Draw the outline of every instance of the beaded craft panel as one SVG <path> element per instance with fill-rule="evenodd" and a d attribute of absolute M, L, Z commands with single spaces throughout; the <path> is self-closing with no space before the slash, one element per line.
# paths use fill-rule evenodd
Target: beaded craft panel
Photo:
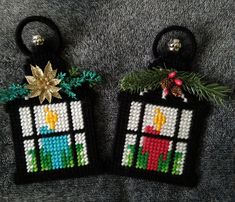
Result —
<path fill-rule="evenodd" d="M 143 106 L 144 110 L 143 120 L 141 124 L 141 134 L 126 134 L 121 165 L 129 167 L 133 166 L 138 169 L 148 170 L 166 173 L 170 172 L 173 175 L 180 175 L 184 172 L 185 157 L 187 149 L 187 143 L 181 142 L 181 139 L 188 139 L 191 125 L 192 115 L 192 110 L 183 110 L 181 111 L 176 108 L 157 105 L 147 104 Z M 137 132 L 140 124 L 142 102 L 131 102 L 127 131 L 128 130 Z M 176 135 L 176 126 L 178 113 L 180 114 L 179 125 L 180 125 L 179 130 Z M 176 142 L 176 147 L 173 152 L 172 149 L 173 142 Z M 135 162 L 134 160 L 135 150 L 137 153 L 137 157 Z M 173 167 L 170 171 L 170 163 L 173 162 Z M 176 140 L 170 139 L 176 136 Z M 139 135 L 139 143 L 137 140 Z M 165 137 L 171 137 L 166 139 Z"/>
<path fill-rule="evenodd" d="M 95 155 L 95 147 L 91 137 L 93 132 L 92 120 L 87 102 L 83 103 L 80 99 L 79 101 L 73 101 L 61 102 L 50 104 L 35 105 L 31 103 L 29 105 L 25 104 L 11 108 L 12 128 L 17 130 L 13 130 L 17 165 L 18 183 L 23 183 L 24 179 L 31 178 L 27 181 L 32 181 L 43 180 L 41 178 L 49 178 L 52 176 L 58 178 L 69 175 L 83 174 L 88 174 L 90 169 L 94 169 Z"/>
<path fill-rule="evenodd" d="M 156 100 L 151 103 L 141 96 L 136 96 L 133 100 L 127 96 L 123 96 L 120 104 L 119 121 L 117 127 L 118 130 L 116 139 L 115 158 L 114 166 L 116 171 L 126 175 L 141 177 L 152 179 L 159 179 L 163 181 L 175 182 L 186 177 L 191 177 L 194 173 L 193 169 L 194 159 L 192 159 L 193 148 L 193 129 L 196 113 L 195 107 L 184 103 L 178 106 L 169 102 Z"/>

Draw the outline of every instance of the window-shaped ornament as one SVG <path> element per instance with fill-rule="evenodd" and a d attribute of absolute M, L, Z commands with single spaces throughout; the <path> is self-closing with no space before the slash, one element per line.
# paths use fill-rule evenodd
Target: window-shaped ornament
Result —
<path fill-rule="evenodd" d="M 160 57 L 156 47 L 164 34 L 172 31 L 176 31 L 185 33 L 190 39 L 186 49 L 191 46 L 193 54 L 195 53 L 195 39 L 192 33 L 188 29 L 176 26 L 172 26 L 165 29 L 157 35 L 154 45 L 154 52 L 158 60 L 151 64 L 149 69 L 131 73 L 127 75 L 120 81 L 121 91 L 119 95 L 119 118 L 118 116 L 116 139 L 114 148 L 113 167 L 113 172 L 118 174 L 178 184 L 192 186 L 196 184 L 198 179 L 196 171 L 197 164 L 198 150 L 209 106 L 202 98 L 208 101 L 213 101 L 221 103 L 229 90 L 227 87 L 216 84 L 209 84 L 202 80 L 202 77 L 195 73 L 175 70 L 185 66 L 185 64 L 190 65 L 185 60 L 186 50 L 180 50 L 186 47 L 181 43 L 179 39 L 171 39 L 168 44 L 170 52 L 174 51 L 174 53 L 164 54 Z M 167 69 L 165 66 L 170 64 L 173 69 Z M 173 61 L 174 57 L 175 55 L 177 61 Z"/>
<path fill-rule="evenodd" d="M 16 179 L 17 183 L 55 178 L 62 178 L 70 176 L 76 176 L 83 175 L 95 172 L 97 164 L 96 153 L 96 146 L 94 143 L 94 134 L 91 103 L 89 94 L 85 94 L 78 100 L 68 99 L 58 100 L 48 104 L 40 104 L 31 100 L 15 100 L 8 103 L 7 108 L 10 115 L 16 155 L 17 168 Z"/>
<path fill-rule="evenodd" d="M 114 167 L 115 172 L 126 175 L 146 178 L 169 182 L 186 184 L 190 185 L 196 183 L 195 160 L 192 156 L 196 155 L 197 149 L 197 145 L 201 132 L 199 122 L 201 123 L 203 117 L 200 117 L 199 108 L 200 105 L 186 103 L 176 100 L 174 102 L 166 100 L 162 100 L 159 95 L 149 97 L 149 95 L 143 95 L 124 93 L 119 94 L 120 107 L 119 120 L 117 128 L 115 151 L 115 156 Z"/>
<path fill-rule="evenodd" d="M 20 84 L 13 84 L 7 89 L 2 91 L 0 98 L 2 102 L 7 102 L 6 109 L 10 116 L 11 121 L 17 168 L 15 178 L 16 183 L 23 183 L 79 176 L 84 176 L 97 173 L 99 169 L 96 150 L 93 113 L 93 107 L 95 95 L 93 91 L 90 87 L 99 82 L 101 78 L 95 72 L 89 71 L 80 71 L 75 67 L 66 71 L 58 55 L 54 52 L 48 53 L 48 48 L 46 42 L 41 36 L 33 37 L 35 46 L 32 53 L 24 46 L 21 37 L 17 37 L 17 44 L 24 53 L 30 53 L 25 69 L 26 79 Z M 60 36 L 59 30 L 51 20 L 43 17 L 29 17 L 22 21 L 17 28 L 17 36 L 21 34 L 24 26 L 28 23 L 33 21 L 37 21 L 45 23 L 50 27 Z M 61 40 L 59 36 L 59 45 Z"/>
<path fill-rule="evenodd" d="M 131 176 L 181 184 L 192 185 L 196 183 L 195 162 L 195 158 L 202 128 L 201 124 L 203 123 L 201 114 L 205 114 L 199 104 L 193 103 L 184 103 L 177 99 L 173 102 L 172 100 L 163 100 L 159 94 L 148 93 L 143 95 L 124 93 L 119 94 L 120 107 L 119 118 L 116 137 L 114 157 L 114 171 L 121 174 Z"/>

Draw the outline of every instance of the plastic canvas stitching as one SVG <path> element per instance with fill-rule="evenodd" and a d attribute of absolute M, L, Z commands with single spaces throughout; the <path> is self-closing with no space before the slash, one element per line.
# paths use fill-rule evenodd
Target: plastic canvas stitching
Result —
<path fill-rule="evenodd" d="M 185 161 L 188 142 L 180 142 L 180 139 L 188 140 L 192 123 L 193 111 L 191 110 L 183 109 L 181 110 L 176 107 L 172 107 L 150 104 L 144 104 L 140 102 L 132 101 L 130 105 L 127 128 L 127 130 L 135 134 L 126 134 L 122 153 L 121 166 L 143 170 L 153 171 L 161 173 L 167 173 L 171 175 L 181 175 L 184 173 Z M 141 107 L 143 107 L 144 112 L 141 116 Z M 172 147 L 175 143 L 176 147 Z"/>
<path fill-rule="evenodd" d="M 75 151 L 77 155 L 77 159 L 74 158 L 73 152 L 73 148 L 71 140 L 71 131 L 81 130 L 84 129 L 84 124 L 81 101 L 71 101 L 68 108 L 66 103 L 62 103 L 48 104 L 36 106 L 33 107 L 34 121 L 38 138 L 38 140 L 35 139 L 33 132 L 33 124 L 31 114 L 30 107 L 20 107 L 18 111 L 19 111 L 22 134 L 22 138 L 33 138 L 29 140 L 23 140 L 26 168 L 28 173 L 34 172 L 55 170 L 84 166 L 89 164 L 85 133 L 77 133 L 74 135 L 75 139 Z M 69 117 L 68 110 L 71 110 L 72 126 L 71 130 L 69 126 Z M 35 144 L 38 144 L 39 152 L 39 158 L 37 158 Z"/>

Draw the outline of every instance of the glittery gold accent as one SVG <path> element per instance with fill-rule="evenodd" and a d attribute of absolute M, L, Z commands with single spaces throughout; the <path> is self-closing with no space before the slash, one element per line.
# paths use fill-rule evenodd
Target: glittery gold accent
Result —
<path fill-rule="evenodd" d="M 40 35 L 35 35 L 34 34 L 33 39 L 32 41 L 34 45 L 39 46 L 44 44 L 45 39 Z"/>
<path fill-rule="evenodd" d="M 39 96 L 40 104 L 41 102 L 41 105 L 46 98 L 50 104 L 53 96 L 59 99 L 61 99 L 62 98 L 58 91 L 60 90 L 60 88 L 55 86 L 59 84 L 61 80 L 60 79 L 56 79 L 56 76 L 57 70 L 53 70 L 50 61 L 48 61 L 47 65 L 45 66 L 44 73 L 40 67 L 31 65 L 32 76 L 25 76 L 26 79 L 28 83 L 29 84 L 25 87 L 30 90 L 31 90 L 31 92 L 29 96 L 29 98 L 31 98 Z"/>
<path fill-rule="evenodd" d="M 168 44 L 168 47 L 170 51 L 177 52 L 182 48 L 182 45 L 179 39 L 171 39 Z"/>

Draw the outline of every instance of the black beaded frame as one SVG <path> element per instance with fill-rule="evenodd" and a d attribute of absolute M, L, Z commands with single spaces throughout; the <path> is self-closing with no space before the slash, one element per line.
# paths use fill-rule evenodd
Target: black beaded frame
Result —
<path fill-rule="evenodd" d="M 197 166 L 198 149 L 204 128 L 203 123 L 209 111 L 209 105 L 203 102 L 200 102 L 195 99 L 190 99 L 190 102 L 187 103 L 183 102 L 181 98 L 176 98 L 170 97 L 165 100 L 161 99 L 160 92 L 149 93 L 145 93 L 144 95 L 135 94 L 131 94 L 127 92 L 121 92 L 119 95 L 119 112 L 117 124 L 115 142 L 113 154 L 112 171 L 113 173 L 122 175 L 127 176 L 159 181 L 181 185 L 188 186 L 195 186 L 198 181 L 198 176 L 195 170 Z M 173 144 L 171 156 L 171 161 L 168 173 L 163 173 L 155 171 L 145 170 L 135 168 L 135 166 L 137 159 L 138 148 L 141 136 L 143 136 L 160 139 L 168 139 L 173 140 Z M 167 137 L 162 135 L 158 136 L 145 133 L 141 132 L 144 113 L 144 108 L 146 104 L 152 104 L 160 106 L 173 107 L 178 109 L 177 116 L 175 132 L 174 137 Z M 185 166 L 182 175 L 172 175 L 170 171 L 171 171 L 173 164 L 173 156 L 175 152 L 176 142 L 187 142 L 187 151 L 185 161 Z M 180 111 L 184 109 L 193 110 L 192 122 L 189 137 L 187 140 L 177 138 L 176 135 L 179 129 L 179 119 Z M 121 165 L 125 142 L 126 134 L 133 134 L 137 135 L 137 140 L 136 140 L 134 157 L 132 167 L 127 167 Z M 130 111 L 131 102 L 133 101 L 142 103 L 138 128 L 138 131 L 127 130 L 128 120 L 129 115 Z"/>
<path fill-rule="evenodd" d="M 38 144 L 38 139 L 43 136 L 36 134 L 36 130 L 35 123 L 33 123 L 33 130 L 34 134 L 30 136 L 23 137 L 21 128 L 19 111 L 18 111 L 20 107 L 30 107 L 32 112 L 32 107 L 40 105 L 38 98 L 35 98 L 27 100 L 20 99 L 9 102 L 6 106 L 6 110 L 10 116 L 12 131 L 15 153 L 16 166 L 15 181 L 16 184 L 21 184 L 34 182 L 38 182 L 46 180 L 62 179 L 72 177 L 82 177 L 93 174 L 97 174 L 101 172 L 101 166 L 98 159 L 97 152 L 95 137 L 94 125 L 93 116 L 93 102 L 95 97 L 95 93 L 90 89 L 86 88 L 87 89 L 79 89 L 78 101 L 81 101 L 81 106 L 83 115 L 84 127 L 83 129 L 73 130 L 72 127 L 71 111 L 67 110 L 68 114 L 69 122 L 69 126 L 70 130 L 67 132 L 70 136 L 72 144 L 73 156 L 75 164 L 73 168 L 65 168 L 47 171 L 40 171 L 41 166 L 39 162 L 40 158 Z M 87 151 L 89 163 L 86 165 L 81 166 L 77 166 L 77 155 L 75 149 L 75 133 L 85 132 L 86 139 Z M 23 140 L 33 139 L 36 151 L 37 165 L 39 169 L 37 172 L 27 172 L 26 165 L 26 161 L 24 151 L 24 147 Z M 69 103 L 76 100 L 70 98 L 63 95 L 61 100 L 55 98 L 51 104 L 62 103 L 66 103 L 69 110 Z M 65 132 L 55 132 L 42 137 L 50 137 L 64 135 Z"/>

